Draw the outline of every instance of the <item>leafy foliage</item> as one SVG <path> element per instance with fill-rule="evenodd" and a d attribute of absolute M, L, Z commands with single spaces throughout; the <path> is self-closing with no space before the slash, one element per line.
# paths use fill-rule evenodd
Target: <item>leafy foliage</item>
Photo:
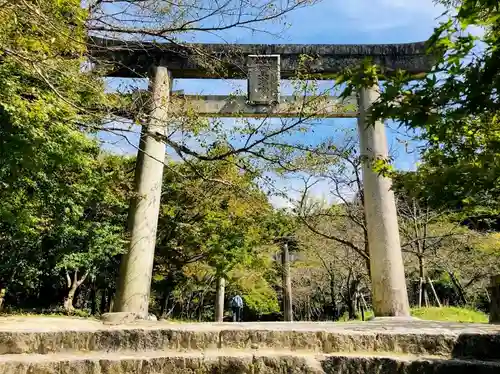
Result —
<path fill-rule="evenodd" d="M 103 85 L 91 74 L 82 73 L 81 68 L 85 51 L 85 11 L 81 9 L 79 1 L 65 0 L 36 3 L 24 1 L 4 3 L 1 8 L 0 39 L 0 195 L 5 203 L 0 207 L 1 255 L 2 259 L 1 278 L 3 283 L 16 290 L 16 285 L 36 293 L 43 279 L 56 279 L 63 269 L 92 269 L 97 272 L 96 263 L 121 251 L 124 236 L 123 225 L 119 218 L 124 208 L 124 193 L 115 194 L 119 181 L 115 178 L 118 172 L 111 168 L 121 165 L 122 161 L 108 157 L 102 157 L 98 143 L 87 136 L 81 125 L 88 131 L 98 120 L 92 108 L 105 103 Z"/>
<path fill-rule="evenodd" d="M 439 308 L 435 307 L 431 307 L 429 308 L 420 308 L 412 309 L 412 316 L 423 320 L 442 321 L 464 322 L 473 323 L 488 323 L 488 318 L 486 314 L 475 310 L 471 309 L 452 307 Z"/>
<path fill-rule="evenodd" d="M 270 215 L 272 211 L 267 199 L 256 187 L 250 176 L 240 170 L 229 161 L 197 165 L 198 170 L 203 170 L 204 178 L 196 177 L 185 177 L 192 167 L 187 164 L 172 164 L 164 179 L 164 190 L 160 218 L 155 271 L 155 279 L 163 293 L 170 293 L 177 282 L 181 273 L 190 263 L 201 262 L 209 266 L 212 284 L 218 275 L 229 279 L 229 291 L 239 289 L 251 307 L 267 309 L 267 302 L 257 301 L 267 295 L 273 300 L 277 298 L 265 277 L 265 270 L 272 270 L 272 264 L 265 259 L 271 257 L 266 249 L 265 217 Z M 253 285 L 248 283 L 248 279 L 253 279 Z M 229 185 L 217 181 L 225 180 Z"/>
<path fill-rule="evenodd" d="M 499 173 L 499 100 L 497 91 L 500 83 L 499 49 L 500 43 L 500 12 L 497 1 L 472 1 L 464 0 L 449 10 L 447 16 L 428 41 L 429 52 L 437 59 L 434 67 L 423 79 L 416 81 L 403 71 L 386 81 L 380 102 L 374 108 L 374 118 L 390 118 L 402 125 L 420 131 L 420 140 L 424 141 L 423 164 L 419 169 L 419 174 L 429 185 L 429 191 L 439 203 L 445 202 L 452 209 L 481 206 L 493 209 L 493 214 L 498 211 Z"/>

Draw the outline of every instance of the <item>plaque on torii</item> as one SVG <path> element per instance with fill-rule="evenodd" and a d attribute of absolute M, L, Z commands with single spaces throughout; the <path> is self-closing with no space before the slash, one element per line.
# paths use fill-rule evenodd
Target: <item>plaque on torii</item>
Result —
<path fill-rule="evenodd" d="M 248 86 L 248 104 L 253 105 L 260 105 L 271 106 L 279 104 L 280 100 L 280 55 L 249 55 L 247 63 L 248 73 L 248 78 L 247 82 Z"/>

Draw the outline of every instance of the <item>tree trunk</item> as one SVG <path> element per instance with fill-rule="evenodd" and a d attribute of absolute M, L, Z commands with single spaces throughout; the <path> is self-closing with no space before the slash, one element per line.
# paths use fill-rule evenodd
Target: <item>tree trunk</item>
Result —
<path fill-rule="evenodd" d="M 498 275 L 496 276 L 492 276 L 490 280 L 490 292 L 491 296 L 490 311 L 489 323 L 494 324 L 500 324 L 500 276 Z"/>
<path fill-rule="evenodd" d="M 160 316 L 165 319 L 167 316 L 168 306 L 170 299 L 170 288 L 169 288 L 164 291 L 164 296 L 161 305 Z"/>
<path fill-rule="evenodd" d="M 370 260 L 370 258 L 366 258 L 365 261 L 365 266 L 367 270 L 368 277 L 371 277 Z"/>
<path fill-rule="evenodd" d="M 223 322 L 224 310 L 225 288 L 225 281 L 224 277 L 220 276 L 218 276 L 216 283 L 216 294 L 215 317 L 215 322 Z"/>
<path fill-rule="evenodd" d="M 468 300 L 465 294 L 465 292 L 459 280 L 452 271 L 448 271 L 449 277 L 450 275 L 451 280 L 457 291 L 462 302 L 466 305 L 468 304 Z"/>
<path fill-rule="evenodd" d="M 361 304 L 362 320 L 365 321 L 365 311 L 369 310 L 368 309 L 365 299 L 362 293 L 361 292 L 359 296 L 360 298 Z"/>
<path fill-rule="evenodd" d="M 360 295 L 357 294 L 356 297 L 358 308 L 360 310 L 361 314 L 362 321 L 365 321 L 365 311 L 364 306 L 361 300 Z"/>
<path fill-rule="evenodd" d="M 312 316 L 311 309 L 311 304 L 310 297 L 308 294 L 306 297 L 306 317 L 307 321 L 311 321 L 311 314 Z"/>
<path fill-rule="evenodd" d="M 424 258 L 422 256 L 418 256 L 419 275 L 420 279 L 419 286 L 419 308 L 423 307 L 422 306 L 422 297 L 427 308 L 429 305 L 428 288 L 426 271 Z"/>
<path fill-rule="evenodd" d="M 107 302 L 106 301 L 107 291 L 106 293 L 107 289 L 102 289 L 101 291 L 100 308 L 100 314 L 104 314 L 106 311 Z"/>
<path fill-rule="evenodd" d="M 92 315 L 96 315 L 97 313 L 97 290 L 95 284 L 95 282 L 93 282 L 91 290 L 91 294 L 90 299 L 91 297 L 91 313 Z"/>
<path fill-rule="evenodd" d="M 200 300 L 199 303 L 198 318 L 199 322 L 201 322 L 203 318 L 204 302 L 205 292 L 204 290 L 201 294 Z"/>
<path fill-rule="evenodd" d="M 114 310 L 114 304 L 115 294 L 113 290 L 114 289 L 108 289 L 107 308 L 107 309 L 109 312 L 113 312 Z"/>
<path fill-rule="evenodd" d="M 422 306 L 423 288 L 423 279 L 421 276 L 419 279 L 418 296 L 418 308 L 421 308 Z"/>
<path fill-rule="evenodd" d="M 163 288 L 163 296 L 161 301 L 160 310 L 160 318 L 166 319 L 168 314 L 169 306 L 171 299 L 172 290 L 175 288 L 175 276 L 172 270 L 169 270 L 169 272 L 165 280 L 165 284 Z"/>
<path fill-rule="evenodd" d="M 356 318 L 354 303 L 351 293 L 348 290 L 348 297 L 347 301 L 348 301 L 347 305 L 348 311 L 348 319 L 351 320 L 355 320 Z"/>
<path fill-rule="evenodd" d="M 5 299 L 6 293 L 6 288 L 4 287 L 3 286 L 0 290 L 0 311 L 3 311 Z"/>
<path fill-rule="evenodd" d="M 357 279 L 353 279 L 348 286 L 348 308 L 349 320 L 355 320 L 357 317 L 357 310 L 356 305 L 357 299 L 356 301 L 356 296 L 358 292 L 358 286 L 359 282 Z"/>
<path fill-rule="evenodd" d="M 69 289 L 68 294 L 65 300 L 63 305 L 64 309 L 67 313 L 72 313 L 75 309 L 73 305 L 74 300 L 76 292 L 78 288 L 85 280 L 88 275 L 88 271 L 84 274 L 80 280 L 78 280 L 78 271 L 74 271 L 73 281 L 68 272 L 66 272 L 67 284 Z"/>
<path fill-rule="evenodd" d="M 188 300 L 186 307 L 186 312 L 187 318 L 188 320 L 192 320 L 192 307 L 191 309 L 193 297 L 193 292 L 191 292 L 189 297 Z"/>
<path fill-rule="evenodd" d="M 335 280 L 333 274 L 331 274 L 330 279 L 330 284 L 331 302 L 332 318 L 333 322 L 338 320 L 338 312 L 336 302 L 335 282 Z"/>
<path fill-rule="evenodd" d="M 73 303 L 75 294 L 78 286 L 77 287 L 77 283 L 73 283 L 69 290 L 68 294 L 64 302 L 64 310 L 68 313 L 70 313 L 74 311 L 74 308 Z"/>

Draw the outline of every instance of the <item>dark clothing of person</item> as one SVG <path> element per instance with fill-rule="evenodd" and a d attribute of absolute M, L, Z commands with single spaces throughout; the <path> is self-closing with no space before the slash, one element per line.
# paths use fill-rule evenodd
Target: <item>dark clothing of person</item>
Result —
<path fill-rule="evenodd" d="M 242 321 L 243 300 L 240 295 L 237 295 L 232 298 L 231 302 L 231 306 L 233 314 L 233 322 L 242 322 Z"/>
<path fill-rule="evenodd" d="M 242 313 L 243 309 L 242 307 L 234 306 L 232 308 L 233 322 L 242 322 Z"/>

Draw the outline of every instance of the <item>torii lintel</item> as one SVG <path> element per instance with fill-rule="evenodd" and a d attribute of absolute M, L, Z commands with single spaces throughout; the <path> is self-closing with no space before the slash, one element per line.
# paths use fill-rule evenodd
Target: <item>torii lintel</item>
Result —
<path fill-rule="evenodd" d="M 220 79 L 225 78 L 244 79 L 248 78 L 248 55 L 280 55 L 280 73 L 282 79 L 294 78 L 302 64 L 302 56 L 309 56 L 308 60 L 305 64 L 308 73 L 319 79 L 331 79 L 336 74 L 346 69 L 358 66 L 364 59 L 368 58 L 381 67 L 383 74 L 390 74 L 397 70 L 404 70 L 411 74 L 418 75 L 429 71 L 434 63 L 433 57 L 427 53 L 425 42 L 398 44 L 363 44 L 349 45 L 325 44 L 184 44 L 137 42 L 91 37 L 88 42 L 90 57 L 100 61 L 107 61 L 114 66 L 109 75 L 116 77 L 146 77 L 152 65 L 165 64 L 174 78 L 205 78 Z"/>

